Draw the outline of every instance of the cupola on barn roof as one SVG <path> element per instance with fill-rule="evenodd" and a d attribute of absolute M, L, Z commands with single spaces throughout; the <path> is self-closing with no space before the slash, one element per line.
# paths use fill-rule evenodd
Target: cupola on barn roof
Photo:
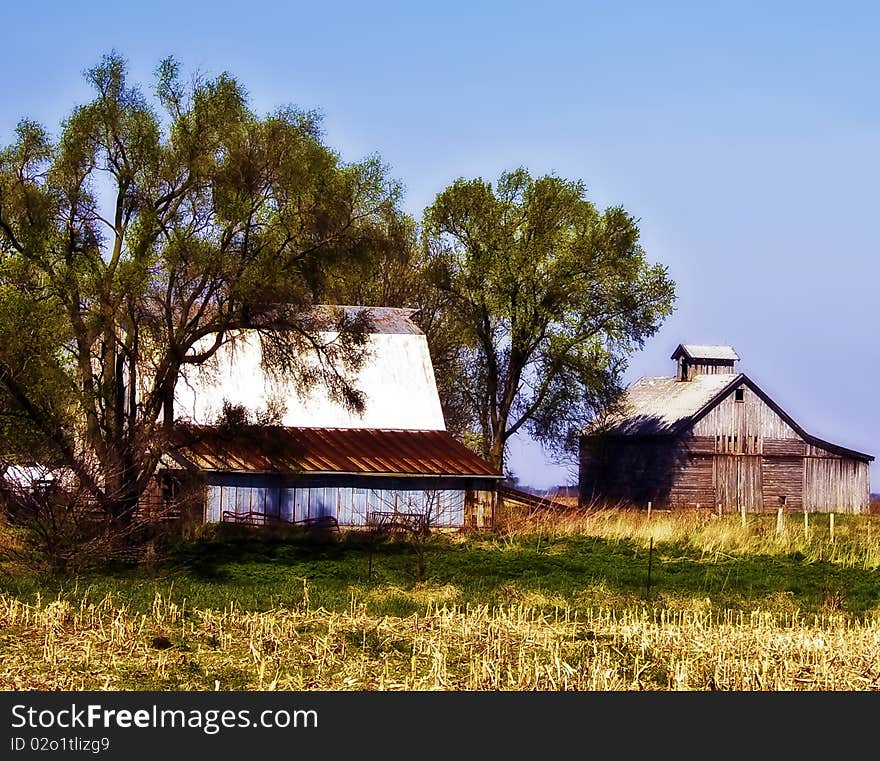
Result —
<path fill-rule="evenodd" d="M 682 356 L 686 356 L 690 361 L 701 360 L 711 360 L 738 361 L 740 358 L 733 348 L 727 345 L 679 344 L 671 356 L 671 359 L 677 359 Z"/>

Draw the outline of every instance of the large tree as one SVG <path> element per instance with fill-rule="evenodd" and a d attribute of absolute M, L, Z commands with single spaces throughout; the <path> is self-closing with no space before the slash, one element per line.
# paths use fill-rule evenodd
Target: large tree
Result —
<path fill-rule="evenodd" d="M 398 190 L 377 158 L 347 164 L 323 142 L 317 115 L 286 107 L 264 117 L 252 112 L 243 88 L 229 75 L 183 79 L 173 58 L 160 62 L 152 96 L 127 81 L 125 60 L 112 52 L 86 74 L 95 91 L 95 99 L 74 109 L 55 136 L 31 120 L 19 123 L 14 142 L 0 152 L 0 435 L 6 461 L 36 458 L 68 473 L 112 521 L 126 521 L 154 473 L 173 419 L 173 391 L 183 365 L 204 363 L 242 327 L 260 330 L 266 362 L 304 386 L 323 382 L 344 402 L 356 408 L 362 401 L 339 370 L 355 368 L 364 358 L 364 326 L 339 324 L 340 339 L 326 345 L 320 337 L 328 325 L 311 310 L 336 272 L 393 245 L 399 227 Z M 326 362 L 301 362 L 306 351 L 322 355 Z"/>
<path fill-rule="evenodd" d="M 482 453 L 501 469 L 509 439 L 523 427 L 543 444 L 556 451 L 570 451 L 580 427 L 617 397 L 627 357 L 658 329 L 663 319 L 671 313 L 675 297 L 674 286 L 663 266 L 649 264 L 640 243 L 637 221 L 620 206 L 599 211 L 587 197 L 584 182 L 567 180 L 553 175 L 533 178 L 524 168 L 502 174 L 495 186 L 481 179 L 459 179 L 440 193 L 425 213 L 423 233 L 433 261 L 433 283 L 448 298 L 447 316 L 455 322 L 459 339 L 456 368 L 460 397 L 467 406 Z"/>

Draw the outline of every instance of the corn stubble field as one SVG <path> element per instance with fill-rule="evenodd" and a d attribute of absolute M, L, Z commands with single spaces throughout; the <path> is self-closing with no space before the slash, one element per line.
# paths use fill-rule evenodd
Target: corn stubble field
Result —
<path fill-rule="evenodd" d="M 393 543 L 366 556 L 362 545 L 311 548 L 296 539 L 262 543 L 251 538 L 192 543 L 166 569 L 150 575 L 135 570 L 59 584 L 7 575 L 0 597 L 0 685 L 3 689 L 557 690 L 880 690 L 880 523 L 877 516 L 839 516 L 832 541 L 827 516 L 812 515 L 808 527 L 797 515 L 776 526 L 776 516 L 751 516 L 743 527 L 738 516 L 708 516 L 599 510 L 564 516 L 512 516 L 502 533 L 441 537 L 430 543 L 422 579 L 414 579 L 412 549 Z"/>

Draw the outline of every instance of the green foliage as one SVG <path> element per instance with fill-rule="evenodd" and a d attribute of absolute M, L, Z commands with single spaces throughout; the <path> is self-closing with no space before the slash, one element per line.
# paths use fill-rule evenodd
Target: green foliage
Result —
<path fill-rule="evenodd" d="M 434 285 L 447 297 L 447 309 L 458 336 L 458 368 L 473 426 L 481 437 L 483 453 L 501 466 L 507 440 L 524 425 L 540 441 L 559 450 L 571 450 L 576 430 L 617 396 L 626 357 L 656 331 L 674 305 L 674 286 L 663 266 L 649 264 L 640 245 L 637 223 L 623 208 L 613 207 L 601 212 L 587 198 L 584 184 L 550 175 L 533 179 L 524 168 L 502 174 L 495 187 L 481 179 L 460 179 L 439 194 L 424 215 L 425 246 L 432 252 Z"/>
<path fill-rule="evenodd" d="M 0 425 L 7 462 L 36 459 L 73 474 L 101 509 L 115 520 L 127 517 L 152 475 L 165 446 L 162 428 L 173 420 L 173 388 L 183 365 L 204 363 L 242 327 L 260 330 L 264 361 L 303 387 L 324 383 L 333 397 L 355 409 L 363 400 L 338 368 L 357 369 L 365 354 L 363 324 L 316 320 L 309 309 L 326 295 L 328 283 L 362 260 L 373 260 L 398 239 L 405 219 L 398 209 L 399 189 L 377 157 L 349 164 L 323 142 L 317 115 L 287 106 L 262 117 L 251 110 L 245 90 L 230 74 L 184 81 L 179 64 L 170 58 L 159 63 L 152 95 L 128 81 L 125 59 L 111 52 L 86 74 L 96 97 L 72 110 L 54 139 L 44 127 L 23 119 L 12 143 L 0 151 Z M 319 337 L 325 328 L 339 328 L 341 338 L 327 345 Z M 302 362 L 305 352 L 321 354 L 326 362 Z"/>

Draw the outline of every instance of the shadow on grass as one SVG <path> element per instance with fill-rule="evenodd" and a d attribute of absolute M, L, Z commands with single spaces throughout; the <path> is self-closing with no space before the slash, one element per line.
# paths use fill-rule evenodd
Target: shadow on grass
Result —
<path fill-rule="evenodd" d="M 243 535 L 179 543 L 172 551 L 168 562 L 153 575 L 137 570 L 61 582 L 36 579 L 3 579 L 0 587 L 18 596 L 57 595 L 75 598 L 89 588 L 92 597 L 109 592 L 137 609 L 148 610 L 157 593 L 187 598 L 188 607 L 222 608 L 232 603 L 243 609 L 264 610 L 281 605 L 307 605 L 341 611 L 350 608 L 353 590 L 364 599 L 369 613 L 400 616 L 423 610 L 434 589 L 441 589 L 454 603 L 495 604 L 523 601 L 539 607 L 565 603 L 577 608 L 595 605 L 708 601 L 713 607 L 751 610 L 782 598 L 806 612 L 839 611 L 862 615 L 880 604 L 880 573 L 826 562 L 808 562 L 802 555 L 746 555 L 706 557 L 692 547 L 674 544 L 655 545 L 652 561 L 651 588 L 647 589 L 648 550 L 638 543 L 583 536 L 554 539 L 531 537 L 504 538 L 475 534 L 458 541 L 442 535 L 432 538 L 425 548 L 425 578 L 418 584 L 414 548 L 405 541 L 370 542 L 365 534 L 352 534 L 338 537 Z"/>
<path fill-rule="evenodd" d="M 880 604 L 880 573 L 826 562 L 809 562 L 797 552 L 790 555 L 746 555 L 706 558 L 693 548 L 681 545 L 657 545 L 652 558 L 651 587 L 647 588 L 648 550 L 638 543 L 587 537 L 570 537 L 552 540 L 525 537 L 503 542 L 492 536 L 475 536 L 458 543 L 439 536 L 426 547 L 427 585 L 453 585 L 460 591 L 460 601 L 478 604 L 503 602 L 510 589 L 560 597 L 569 603 L 583 602 L 585 591 L 597 586 L 631 601 L 667 595 L 704 600 L 721 607 L 754 607 L 769 597 L 786 596 L 806 611 L 841 610 L 860 615 Z M 295 576 L 340 591 L 352 585 L 410 587 L 415 583 L 412 548 L 405 540 L 371 544 L 365 536 L 355 534 L 334 542 L 316 541 L 308 537 L 269 539 L 253 537 L 180 546 L 176 555 L 178 569 L 194 579 L 232 585 L 262 580 L 268 592 L 274 585 Z M 390 608 L 399 615 L 407 603 L 389 599 Z M 421 607 L 414 602 L 411 613 Z"/>

